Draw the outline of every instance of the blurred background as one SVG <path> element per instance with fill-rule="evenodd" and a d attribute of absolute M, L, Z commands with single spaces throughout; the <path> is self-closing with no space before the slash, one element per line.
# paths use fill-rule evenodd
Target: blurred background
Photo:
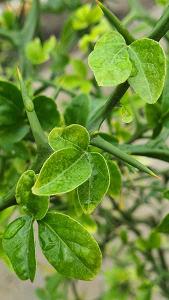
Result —
<path fill-rule="evenodd" d="M 16 278 L 15 274 L 11 273 L 3 262 L 0 262 L 0 299 L 5 300 L 30 300 L 43 299 L 43 291 L 39 291 L 40 299 L 36 294 L 37 288 L 44 287 L 44 277 L 53 274 L 53 270 L 46 262 L 44 258 L 43 259 L 37 244 L 38 260 L 38 268 L 36 278 L 34 283 L 27 282 L 23 282 Z M 67 19 L 71 10 L 71 13 L 75 11 L 83 4 L 89 3 L 93 3 L 93 1 L 68 0 L 48 0 L 44 1 L 41 1 L 42 8 L 41 19 L 41 29 L 42 39 L 46 39 L 52 35 L 54 35 L 58 38 L 64 23 Z M 82 298 L 76 298 L 76 300 L 84 299 L 92 300 L 97 299 L 97 297 L 103 293 L 113 280 L 115 282 L 119 280 L 122 284 L 121 289 L 125 291 L 126 285 L 129 279 L 125 280 L 129 276 L 131 280 L 134 276 L 132 269 L 123 269 L 123 266 L 114 270 L 111 268 L 112 264 L 112 260 L 108 259 L 104 261 L 102 273 L 92 282 L 77 282 L 77 288 L 82 296 Z M 30 8 L 30 1 L 22 1 L 13 0 L 9 1 L 0 1 L 0 29 L 3 25 L 4 19 L 3 20 L 4 13 L 12 11 L 13 14 L 24 18 L 24 16 Z M 128 22 L 127 17 L 130 7 L 135 0 L 131 1 L 125 0 L 120 1 L 118 0 L 103 1 L 104 3 L 109 6 L 120 19 L 124 19 L 127 24 Z M 158 18 L 164 8 L 160 5 L 164 1 L 146 0 L 140 0 L 140 3 L 150 17 L 154 19 Z M 147 27 L 144 28 L 144 24 L 137 20 L 128 25 L 139 37 L 138 25 L 142 27 L 142 35 L 145 30 L 146 34 L 151 28 Z M 166 299 L 159 296 L 158 291 L 154 292 L 153 300 Z M 78 50 L 75 46 L 71 51 L 72 55 L 79 55 Z M 48 66 L 47 64 L 42 67 L 43 74 L 48 72 Z M 74 295 L 70 289 L 70 295 L 68 300 L 75 300 Z M 111 294 L 99 299 L 111 300 Z M 49 298 L 44 300 L 55 300 L 55 298 Z M 127 298 L 118 298 L 115 300 L 122 300 Z M 9 15 L 8 23 L 12 22 Z M 114 245 L 114 250 L 117 250 L 117 245 Z M 147 297 L 138 299 L 151 299 Z M 15 51 L 11 55 L 16 56 Z M 149 160 L 149 164 L 155 164 Z M 145 214 L 145 208 L 143 208 L 143 214 Z M 129 295 L 128 300 L 132 299 Z M 148 212 L 148 208 L 146 208 L 147 214 Z"/>

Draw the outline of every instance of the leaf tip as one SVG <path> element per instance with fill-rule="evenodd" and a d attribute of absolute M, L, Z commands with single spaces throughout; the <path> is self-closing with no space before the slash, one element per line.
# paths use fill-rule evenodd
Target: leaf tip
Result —
<path fill-rule="evenodd" d="M 161 177 L 153 172 L 151 172 L 151 175 L 157 179 L 161 180 Z"/>
<path fill-rule="evenodd" d="M 17 75 L 20 82 L 22 79 L 22 77 L 21 72 L 18 66 L 17 65 L 16 72 L 17 70 Z"/>

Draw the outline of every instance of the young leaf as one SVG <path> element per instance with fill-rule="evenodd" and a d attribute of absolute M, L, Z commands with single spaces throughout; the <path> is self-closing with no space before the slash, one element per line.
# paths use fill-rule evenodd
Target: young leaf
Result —
<path fill-rule="evenodd" d="M 40 244 L 44 254 L 47 259 L 54 268 L 60 273 L 66 277 L 79 279 L 84 280 L 90 280 L 94 278 L 98 272 L 100 268 L 101 262 L 101 253 L 99 248 L 96 242 L 86 229 L 76 221 L 66 215 L 56 212 L 52 212 L 47 214 L 45 218 L 41 221 L 39 221 L 39 234 Z"/>
<path fill-rule="evenodd" d="M 41 195 L 52 195 L 65 193 L 73 190 L 86 181 L 89 177 L 91 173 L 91 168 L 89 160 L 87 154 L 76 149 L 72 148 L 67 148 L 58 151 L 54 153 L 47 159 L 42 168 L 35 184 L 32 190 L 34 194 Z"/>
<path fill-rule="evenodd" d="M 96 44 L 93 52 L 89 56 L 89 60 L 88 58 L 90 68 L 92 69 L 96 78 L 98 85 L 103 86 L 110 86 L 117 85 L 121 83 L 126 81 L 129 77 L 132 69 L 132 65 L 130 61 L 129 56 L 127 49 L 127 46 L 124 39 L 118 32 L 113 31 L 103 35 Z"/>
<path fill-rule="evenodd" d="M 108 193 L 112 198 L 120 196 L 122 187 L 122 178 L 120 170 L 118 166 L 115 162 L 109 160 L 108 162 L 108 166 L 110 175 L 110 184 L 109 188 Z"/>
<path fill-rule="evenodd" d="M 66 108 L 64 115 L 66 125 L 75 124 L 79 124 L 83 126 L 86 126 L 89 115 L 90 109 L 90 97 L 89 99 L 88 95 L 82 94 L 73 98 Z"/>
<path fill-rule="evenodd" d="M 29 170 L 25 172 L 24 172 L 20 178 L 17 184 L 16 191 L 16 200 L 19 205 L 22 206 L 23 210 L 28 214 L 29 214 L 38 220 L 43 218 L 46 214 L 48 210 L 49 202 L 49 198 L 46 196 L 37 196 L 32 193 L 31 189 L 33 186 L 36 180 L 36 176 L 34 172 L 35 171 Z"/>
<path fill-rule="evenodd" d="M 49 131 L 53 128 L 57 126 L 60 126 L 61 122 L 61 118 L 55 102 L 50 98 L 45 96 L 39 96 L 35 98 L 34 98 L 33 102 L 34 104 L 34 108 L 36 112 L 38 118 L 42 127 L 45 131 Z"/>
<path fill-rule="evenodd" d="M 49 135 L 49 143 L 52 148 L 56 151 L 64 148 L 68 148 L 72 147 L 77 149 L 78 150 L 87 150 L 89 143 L 89 138 L 90 140 L 89 134 L 85 128 L 79 125 L 75 124 L 74 124 L 64 128 L 54 128 Z"/>
<path fill-rule="evenodd" d="M 163 219 L 160 224 L 159 224 L 157 228 L 158 232 L 165 233 L 169 233 L 169 214 L 167 214 Z"/>
<path fill-rule="evenodd" d="M 9 258 L 14 269 L 17 275 L 20 279 L 25 280 L 30 279 L 32 282 L 34 279 L 36 267 L 35 254 L 34 238 L 33 233 L 33 221 L 31 217 L 26 216 L 17 219 L 8 225 L 3 237 L 3 247 L 5 252 Z"/>
<path fill-rule="evenodd" d="M 129 77 L 129 82 L 131 86 L 138 95 L 145 101 L 150 104 L 155 103 L 159 98 L 162 92 L 164 84 L 165 77 L 165 73 L 166 61 L 164 52 L 159 43 L 148 38 L 144 38 L 134 42 L 128 47 L 129 51 L 130 57 L 133 63 L 133 71 L 130 78 Z"/>
<path fill-rule="evenodd" d="M 80 186 L 78 188 L 78 195 L 80 203 L 84 212 L 85 213 L 89 214 L 93 212 L 93 211 L 98 205 L 107 191 L 110 181 L 109 173 L 108 169 L 107 164 L 104 158 L 101 154 L 92 152 L 94 153 L 89 153 L 89 157 L 92 168 L 92 172 L 91 175 L 87 181 Z"/>

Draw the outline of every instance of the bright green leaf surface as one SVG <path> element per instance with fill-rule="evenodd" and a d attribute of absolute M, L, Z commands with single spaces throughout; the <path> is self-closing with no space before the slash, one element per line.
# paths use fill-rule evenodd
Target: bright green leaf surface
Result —
<path fill-rule="evenodd" d="M 25 280 L 30 279 L 32 282 L 34 279 L 36 267 L 35 254 L 34 238 L 33 233 L 33 223 L 32 218 L 26 216 L 17 219 L 8 225 L 3 237 L 3 247 L 6 253 L 9 258 L 16 273 L 20 279 Z"/>
<path fill-rule="evenodd" d="M 101 254 L 98 246 L 96 242 L 93 238 L 84 227 L 77 222 L 73 219 L 63 214 L 55 212 L 56 213 L 48 213 L 44 219 L 39 222 L 39 236 L 40 242 L 43 252 L 45 256 L 58 272 L 67 277 L 79 279 L 84 280 L 90 280 L 94 278 L 98 272 L 100 268 L 101 260 Z"/>
<path fill-rule="evenodd" d="M 91 175 L 87 181 L 80 186 L 78 188 L 78 194 L 79 200 L 84 212 L 88 214 L 92 213 L 93 211 L 98 205 L 107 191 L 110 182 L 109 173 L 106 161 L 102 155 L 98 153 L 91 153 L 89 154 L 90 162 L 92 167 L 92 171 Z"/>
<path fill-rule="evenodd" d="M 147 38 L 143 38 L 132 43 L 129 47 L 129 52 L 131 60 L 133 64 L 133 71 L 130 78 L 129 77 L 129 82 L 131 86 L 138 95 L 145 101 L 150 104 L 155 103 L 161 95 L 163 89 L 165 77 L 165 68 L 166 64 L 165 59 L 165 55 L 163 51 L 158 42 L 151 40 Z"/>
<path fill-rule="evenodd" d="M 47 196 L 37 196 L 32 193 L 32 188 L 36 180 L 36 176 L 34 172 L 35 171 L 29 170 L 25 172 L 24 172 L 20 178 L 17 184 L 16 191 L 16 199 L 18 204 L 22 206 L 23 210 L 28 214 L 32 215 L 35 219 L 42 219 L 46 214 L 48 210 L 49 202 L 49 200 Z"/>
<path fill-rule="evenodd" d="M 121 193 L 122 185 L 122 178 L 120 170 L 118 166 L 115 162 L 111 161 L 108 161 L 108 164 L 110 176 L 110 184 L 108 193 L 112 198 L 115 197 L 119 197 Z"/>
<path fill-rule="evenodd" d="M 117 85 L 121 83 L 126 81 L 129 77 L 131 72 L 132 67 L 124 38 L 117 32 L 113 31 L 105 34 L 98 40 L 93 51 L 89 56 L 89 66 L 93 71 L 97 81 L 98 85 L 103 86 L 110 86 Z"/>
<path fill-rule="evenodd" d="M 40 195 L 53 195 L 63 193 L 65 193 L 74 189 L 86 181 L 89 177 L 91 173 L 91 168 L 87 154 L 77 150 L 73 148 L 66 148 L 68 149 L 63 149 L 56 152 L 51 155 L 44 164 L 33 188 L 33 193 Z"/>
<path fill-rule="evenodd" d="M 83 150 L 87 150 L 89 143 L 89 135 L 86 129 L 80 125 L 74 124 L 64 128 L 54 128 L 49 135 L 49 143 L 52 148 L 56 151 L 64 148 L 68 148 L 72 147 L 78 149 L 78 150 L 82 149 Z"/>

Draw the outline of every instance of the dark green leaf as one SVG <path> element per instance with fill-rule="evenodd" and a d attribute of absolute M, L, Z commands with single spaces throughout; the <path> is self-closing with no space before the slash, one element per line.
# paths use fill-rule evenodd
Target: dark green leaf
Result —
<path fill-rule="evenodd" d="M 158 224 L 157 230 L 162 233 L 169 233 L 169 214 L 167 214 L 163 219 L 159 225 Z"/>
<path fill-rule="evenodd" d="M 22 217 L 15 220 L 9 224 L 4 234 L 3 239 L 3 247 L 6 253 L 9 258 L 16 273 L 20 279 L 25 280 L 30 279 L 32 282 L 34 279 L 36 267 L 35 256 L 35 251 L 33 231 L 33 222 L 31 217 L 25 216 L 27 217 Z"/>
<path fill-rule="evenodd" d="M 82 94 L 72 99 L 72 100 L 68 105 L 66 108 L 64 115 L 65 121 L 67 125 L 74 124 L 79 124 L 85 127 L 88 119 L 90 108 L 90 99 L 87 95 L 83 94 Z"/>
<path fill-rule="evenodd" d="M 59 113 L 57 109 L 56 103 L 50 98 L 45 96 L 39 96 L 35 98 L 34 99 L 34 107 L 38 118 L 42 127 L 45 131 L 49 131 L 53 128 L 57 126 L 60 126 L 61 122 L 61 118 Z"/>

